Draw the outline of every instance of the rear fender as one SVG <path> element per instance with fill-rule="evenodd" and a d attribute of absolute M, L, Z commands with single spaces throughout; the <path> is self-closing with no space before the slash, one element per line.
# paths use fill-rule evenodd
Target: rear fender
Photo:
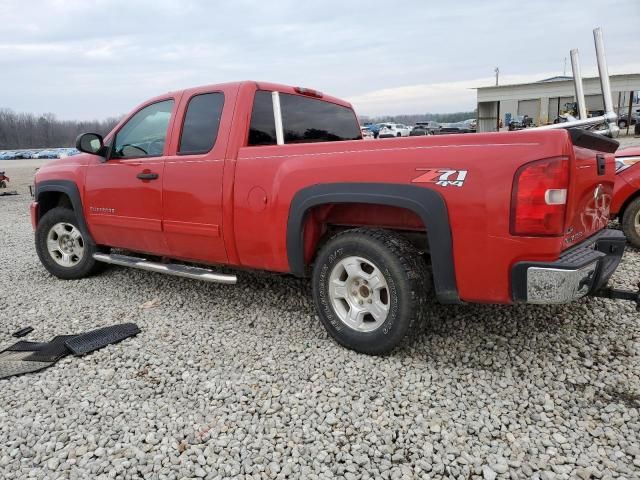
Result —
<path fill-rule="evenodd" d="M 292 201 L 289 214 L 287 230 L 287 251 L 290 270 L 295 276 L 305 276 L 304 249 L 304 224 L 306 216 L 310 209 L 320 205 L 335 203 L 353 203 L 383 205 L 405 208 L 412 211 L 419 216 L 425 227 L 430 247 L 431 259 L 436 295 L 441 303 L 460 303 L 457 288 L 454 265 L 452 239 L 446 204 L 439 192 L 422 187 L 407 185 L 376 183 L 335 183 L 310 186 L 297 192 Z"/>

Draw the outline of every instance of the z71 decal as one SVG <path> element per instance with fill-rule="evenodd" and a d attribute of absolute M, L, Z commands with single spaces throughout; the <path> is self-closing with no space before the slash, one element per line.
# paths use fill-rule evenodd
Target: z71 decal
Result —
<path fill-rule="evenodd" d="M 417 168 L 416 171 L 425 172 L 412 180 L 412 183 L 434 183 L 437 185 L 444 187 L 450 186 L 463 187 L 467 174 L 467 170 L 458 170 L 439 168 L 434 169 L 426 168 Z"/>

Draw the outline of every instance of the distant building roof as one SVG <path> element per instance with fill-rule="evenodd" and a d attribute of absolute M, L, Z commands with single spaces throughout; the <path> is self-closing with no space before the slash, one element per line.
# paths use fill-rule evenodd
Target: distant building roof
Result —
<path fill-rule="evenodd" d="M 570 76 L 554 76 L 548 78 L 537 81 L 536 83 L 553 82 L 558 81 L 562 81 L 571 80 L 574 78 Z"/>
<path fill-rule="evenodd" d="M 502 91 L 506 89 L 521 88 L 525 87 L 550 89 L 548 88 L 560 88 L 563 84 L 573 89 L 573 77 L 569 76 L 556 76 L 537 81 L 511 84 L 491 85 L 473 87 L 478 91 Z M 640 90 L 638 83 L 640 80 L 640 72 L 636 73 L 613 74 L 609 76 L 611 83 L 625 83 L 625 88 L 616 91 Z M 592 83 L 599 86 L 599 77 L 583 77 L 583 82 L 586 88 L 587 84 Z M 614 90 L 613 84 L 611 89 Z"/>

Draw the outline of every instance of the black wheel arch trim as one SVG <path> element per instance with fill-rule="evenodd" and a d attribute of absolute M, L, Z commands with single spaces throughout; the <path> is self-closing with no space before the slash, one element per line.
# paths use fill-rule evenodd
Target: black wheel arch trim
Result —
<path fill-rule="evenodd" d="M 34 196 L 36 201 L 40 202 L 40 194 L 47 192 L 57 192 L 66 194 L 70 200 L 82 234 L 84 238 L 94 245 L 95 243 L 90 235 L 84 214 L 81 197 L 77 186 L 72 180 L 45 180 L 35 184 L 35 192 Z"/>
<path fill-rule="evenodd" d="M 305 275 L 303 228 L 307 212 L 312 208 L 323 204 L 340 203 L 361 203 L 385 205 L 405 208 L 412 211 L 419 216 L 425 226 L 430 248 L 434 285 L 437 298 L 441 303 L 459 303 L 460 299 L 458 294 L 454 264 L 452 237 L 446 203 L 440 193 L 428 188 L 409 185 L 378 183 L 334 183 L 330 184 L 319 184 L 304 188 L 296 193 L 292 199 L 287 226 L 287 252 L 290 270 L 295 275 L 301 277 Z"/>

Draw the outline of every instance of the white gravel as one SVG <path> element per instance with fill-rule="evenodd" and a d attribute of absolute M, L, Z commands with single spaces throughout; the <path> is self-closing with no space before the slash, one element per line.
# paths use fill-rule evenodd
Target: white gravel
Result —
<path fill-rule="evenodd" d="M 27 338 L 40 340 L 126 321 L 137 322 L 143 333 L 82 358 L 67 357 L 48 370 L 0 381 L 0 479 L 45 478 L 346 478 L 398 479 L 413 478 L 640 478 L 640 317 L 631 304 L 593 299 L 562 307 L 434 306 L 430 326 L 411 347 L 384 358 L 368 357 L 341 348 L 327 336 L 313 313 L 308 283 L 287 277 L 240 273 L 238 286 L 217 286 L 116 267 L 87 280 L 62 282 L 49 276 L 37 261 L 28 214 L 27 186 L 32 168 L 13 167 L 8 173 L 23 195 L 0 198 L 0 343 L 12 342 L 9 333 L 29 324 L 37 330 Z M 640 275 L 640 252 L 629 250 L 614 281 L 629 288 Z"/>

